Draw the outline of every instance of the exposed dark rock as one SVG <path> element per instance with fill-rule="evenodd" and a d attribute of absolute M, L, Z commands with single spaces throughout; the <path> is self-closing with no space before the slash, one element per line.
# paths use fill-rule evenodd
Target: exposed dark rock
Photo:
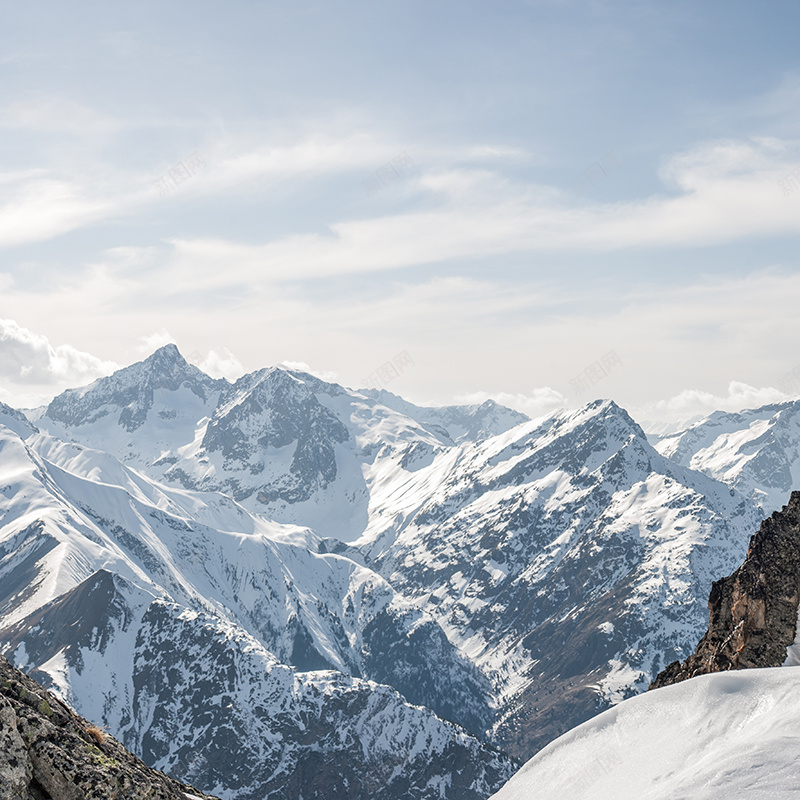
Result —
<path fill-rule="evenodd" d="M 694 654 L 682 663 L 675 661 L 662 671 L 650 685 L 651 689 L 679 682 L 698 675 L 736 669 L 780 666 L 787 658 L 787 647 L 793 643 L 796 631 L 798 606 L 800 599 L 800 492 L 796 491 L 791 494 L 789 503 L 763 522 L 757 534 L 752 536 L 745 562 L 730 576 L 714 582 L 709 597 L 709 625 Z"/>
<path fill-rule="evenodd" d="M 89 723 L 27 676 L 12 666 L 5 657 L 0 656 L 0 800 L 146 800 L 183 800 L 208 797 L 190 786 L 178 782 L 148 767 L 112 737 Z"/>

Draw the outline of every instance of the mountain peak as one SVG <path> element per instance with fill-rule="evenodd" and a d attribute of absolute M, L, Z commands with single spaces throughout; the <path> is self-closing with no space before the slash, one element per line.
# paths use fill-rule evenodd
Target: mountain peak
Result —
<path fill-rule="evenodd" d="M 116 407 L 121 410 L 119 422 L 129 433 L 141 426 L 145 420 L 154 402 L 154 392 L 161 390 L 172 392 L 179 390 L 183 386 L 204 402 L 224 381 L 214 380 L 199 369 L 185 360 L 175 344 L 170 343 L 158 349 L 144 360 L 118 370 L 109 376 L 101 378 L 84 388 L 67 390 L 53 400 L 48 407 L 46 416 L 55 421 L 72 426 L 98 419 Z"/>
<path fill-rule="evenodd" d="M 149 374 L 169 377 L 178 376 L 204 377 L 209 378 L 199 368 L 187 362 L 175 344 L 170 343 L 159 348 L 141 362 L 131 365 L 127 370 L 137 371 L 143 367 Z"/>
<path fill-rule="evenodd" d="M 169 363 L 180 362 L 187 363 L 180 352 L 176 344 L 169 343 L 157 349 L 149 356 L 145 360 L 146 363 Z"/>
<path fill-rule="evenodd" d="M 630 415 L 626 410 L 611 399 L 597 399 L 587 404 L 583 409 L 579 410 L 578 414 L 585 414 L 606 420 L 611 419 L 617 419 L 632 429 L 638 438 L 646 440 L 646 435 L 641 427 Z"/>

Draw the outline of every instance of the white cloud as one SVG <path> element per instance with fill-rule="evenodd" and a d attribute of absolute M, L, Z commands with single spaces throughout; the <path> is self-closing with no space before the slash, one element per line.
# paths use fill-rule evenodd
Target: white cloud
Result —
<path fill-rule="evenodd" d="M 575 206 L 564 192 L 545 186 L 515 182 L 484 168 L 439 169 L 406 179 L 408 193 L 428 193 L 437 207 L 388 215 L 330 222 L 325 232 L 295 234 L 256 245 L 212 237 L 172 239 L 168 271 L 176 282 L 195 281 L 207 290 L 247 282 L 255 276 L 270 282 L 399 269 L 426 264 L 527 252 L 603 252 L 633 248 L 703 246 L 761 236 L 800 233 L 800 188 L 796 197 L 785 197 L 778 183 L 795 165 L 790 155 L 795 146 L 772 139 L 705 143 L 667 160 L 660 173 L 668 191 L 633 201 Z"/>
<path fill-rule="evenodd" d="M 641 420 L 646 429 L 664 431 L 663 423 L 670 423 L 670 428 L 679 429 L 698 419 L 718 410 L 730 412 L 735 412 L 789 400 L 790 394 L 773 387 L 754 387 L 742 382 L 733 380 L 728 385 L 727 393 L 723 395 L 716 395 L 711 392 L 695 389 L 687 389 L 667 399 L 658 401 L 633 410 L 634 417 Z"/>
<path fill-rule="evenodd" d="M 393 145 L 388 145 L 377 137 L 362 133 L 349 133 L 343 136 L 323 135 L 316 134 L 296 139 L 288 144 L 270 144 L 253 147 L 231 142 L 213 152 L 210 160 L 216 171 L 213 177 L 215 184 L 234 185 L 246 179 L 270 177 L 278 179 L 282 178 L 318 175 L 355 169 L 368 169 L 373 165 L 378 167 L 387 160 L 387 151 L 390 158 L 397 154 L 392 151 Z"/>
<path fill-rule="evenodd" d="M 530 394 L 479 391 L 457 396 L 454 402 L 458 404 L 479 404 L 491 399 L 500 404 L 521 412 L 532 418 L 544 416 L 556 410 L 574 406 L 566 397 L 556 390 L 549 387 L 534 388 Z"/>
<path fill-rule="evenodd" d="M 164 328 L 160 330 L 148 335 L 138 337 L 139 344 L 135 348 L 137 353 L 144 356 L 149 355 L 160 348 L 168 344 L 177 344 L 177 340 L 173 337 L 171 333 Z"/>
<path fill-rule="evenodd" d="M 63 233 L 95 223 L 106 217 L 120 207 L 118 202 L 84 186 L 77 180 L 42 176 L 23 181 L 17 180 L 14 189 L 3 192 L 9 199 L 0 206 L 0 246 L 8 247 L 36 241 L 46 240 Z"/>
<path fill-rule="evenodd" d="M 101 376 L 109 374 L 118 367 L 117 363 L 102 360 L 67 344 L 52 346 L 47 338 L 20 326 L 14 320 L 0 319 L 0 377 L 8 397 L 13 398 L 25 397 L 27 401 L 38 394 L 45 398 L 65 388 L 86 384 Z"/>
<path fill-rule="evenodd" d="M 785 197 L 778 183 L 796 164 L 797 143 L 768 138 L 704 142 L 666 160 L 659 173 L 666 191 L 650 196 L 617 203 L 580 202 L 560 188 L 508 178 L 502 171 L 530 155 L 521 151 L 481 144 L 438 153 L 420 146 L 421 164 L 402 180 L 403 194 L 419 199 L 414 210 L 373 217 L 360 205 L 361 218 L 330 219 L 325 232 L 300 233 L 256 245 L 211 236 L 173 238 L 173 253 L 167 268 L 176 280 L 195 276 L 200 290 L 236 283 L 258 274 L 271 281 L 402 268 L 421 264 L 523 252 L 591 252 L 658 246 L 684 247 L 735 241 L 748 237 L 800 232 L 800 197 Z M 8 182 L 7 201 L 0 209 L 0 247 L 45 239 L 94 224 L 111 215 L 130 215 L 163 201 L 151 183 L 173 164 L 165 161 L 148 176 L 127 174 L 107 166 L 86 165 L 74 175 L 41 169 L 0 174 L 0 182 Z M 366 130 L 340 134 L 307 134 L 292 142 L 257 145 L 231 140 L 200 148 L 208 161 L 201 180 L 182 183 L 177 189 L 211 197 L 251 180 L 255 190 L 264 191 L 264 181 L 311 178 L 355 172 L 365 178 L 403 148 Z"/>
<path fill-rule="evenodd" d="M 97 110 L 75 102 L 67 98 L 42 95 L 33 95 L 0 108 L 0 127 L 30 131 L 41 132 L 71 133 L 81 137 L 93 136 L 110 133 L 120 128 L 120 122 Z"/>
<path fill-rule="evenodd" d="M 337 382 L 337 373 L 330 371 L 322 371 L 313 369 L 306 362 L 283 360 L 279 364 L 291 370 L 303 372 L 307 373 L 327 382 Z"/>
<path fill-rule="evenodd" d="M 225 378 L 231 381 L 235 381 L 245 373 L 245 369 L 239 360 L 235 355 L 225 348 L 211 349 L 204 357 L 197 354 L 197 359 L 193 358 L 188 359 L 204 372 L 213 378 Z"/>
<path fill-rule="evenodd" d="M 323 121 L 311 132 L 293 130 L 269 143 L 253 144 L 240 138 L 230 138 L 207 149 L 210 170 L 204 180 L 213 191 L 255 180 L 263 187 L 263 179 L 283 180 L 325 176 L 338 173 L 354 173 L 354 186 L 360 190 L 360 180 L 369 178 L 375 171 L 404 153 L 412 160 L 414 172 L 420 170 L 423 163 L 489 163 L 496 165 L 501 162 L 512 164 L 532 160 L 528 151 L 503 145 L 481 144 L 444 149 L 419 143 L 411 144 L 392 139 L 369 127 L 363 119 L 350 118 Z"/>

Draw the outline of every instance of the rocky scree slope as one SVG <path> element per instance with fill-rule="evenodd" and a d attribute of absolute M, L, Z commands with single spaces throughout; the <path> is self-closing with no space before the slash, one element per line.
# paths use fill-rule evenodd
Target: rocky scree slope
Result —
<path fill-rule="evenodd" d="M 0 800 L 216 800 L 195 789 L 148 767 L 113 738 L 85 720 L 30 678 L 12 666 L 5 657 L 0 656 Z"/>
<path fill-rule="evenodd" d="M 651 682 L 651 689 L 677 683 L 702 674 L 747 668 L 780 666 L 787 661 L 787 650 L 795 641 L 800 600 L 800 492 L 793 492 L 788 504 L 765 520 L 756 534 L 752 537 L 744 563 L 730 576 L 714 582 L 708 599 L 709 617 L 708 630 L 700 641 L 695 652 L 683 662 L 673 662 Z"/>

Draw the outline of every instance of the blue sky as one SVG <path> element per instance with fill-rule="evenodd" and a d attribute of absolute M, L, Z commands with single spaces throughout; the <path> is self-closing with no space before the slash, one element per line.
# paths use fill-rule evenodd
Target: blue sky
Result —
<path fill-rule="evenodd" d="M 5 11 L 0 37 L 0 400 L 28 405 L 141 357 L 168 340 L 211 372 L 229 376 L 277 362 L 305 363 L 347 385 L 360 386 L 401 352 L 409 356 L 386 388 L 420 402 L 497 398 L 533 414 L 610 395 L 641 419 L 681 419 L 719 407 L 732 409 L 783 398 L 787 374 L 798 365 L 800 186 L 784 180 L 800 163 L 800 5 L 786 3 L 534 1 L 530 2 L 284 3 L 41 3 Z M 616 357 L 604 377 L 591 367 L 612 352 Z"/>

